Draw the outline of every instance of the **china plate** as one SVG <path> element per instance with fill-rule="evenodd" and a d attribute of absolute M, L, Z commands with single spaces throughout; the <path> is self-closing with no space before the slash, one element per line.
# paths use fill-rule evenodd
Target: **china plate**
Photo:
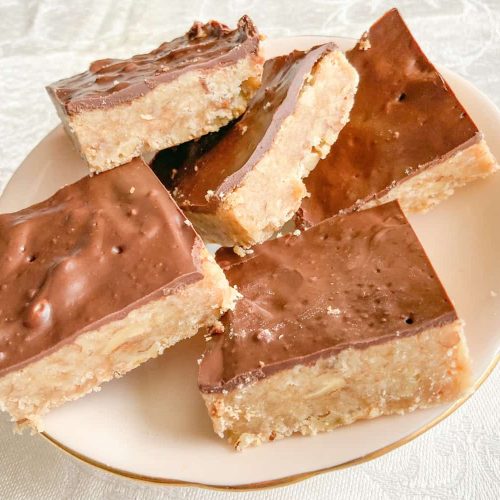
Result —
<path fill-rule="evenodd" d="M 405 416 L 390 416 L 362 422 L 313 437 L 295 437 L 238 453 L 213 433 L 210 420 L 196 386 L 197 368 L 196 360 L 205 347 L 201 336 L 172 347 L 161 357 L 146 364 L 121 379 L 105 384 L 101 391 L 52 411 L 46 419 L 45 436 L 59 447 L 88 463 L 128 477 L 169 484 L 191 484 L 224 488 L 255 488 L 282 484 L 374 458 L 411 440 L 454 411 L 466 398 L 454 404 L 418 411 Z M 466 325 L 466 334 L 473 362 L 475 389 L 492 370 L 497 360 L 500 343 L 500 230 L 500 174 L 468 186 L 427 214 L 409 218 Z M 50 196 L 56 189 L 85 175 L 86 169 L 62 129 L 58 126 L 33 150 L 13 176 L 0 199 L 0 212 L 14 211 Z M 464 79 L 449 71 L 442 72 L 481 129 L 494 153 L 500 159 L 500 114 L 491 101 Z M 268 57 L 330 41 L 330 37 L 297 37 L 270 40 L 265 43 Z M 333 38 L 344 50 L 352 47 L 352 40 Z"/>

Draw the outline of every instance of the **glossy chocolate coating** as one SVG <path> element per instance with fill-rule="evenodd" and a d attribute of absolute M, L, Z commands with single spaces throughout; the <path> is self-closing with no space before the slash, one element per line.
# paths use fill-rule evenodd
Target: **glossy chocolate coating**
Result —
<path fill-rule="evenodd" d="M 310 223 L 316 223 L 343 210 L 347 212 L 368 201 L 382 196 L 393 187 L 459 149 L 478 141 L 481 137 L 476 126 L 444 80 L 420 49 L 397 10 L 393 9 L 384 15 L 346 56 L 361 77 L 349 122 L 340 133 L 327 158 L 321 161 L 304 182 L 312 197 L 304 199 L 302 204 L 303 218 Z"/>
<path fill-rule="evenodd" d="M 174 190 L 180 181 L 176 177 L 186 175 L 188 170 L 190 170 L 190 176 L 196 173 L 193 168 L 199 158 L 206 152 L 215 146 L 230 129 L 234 127 L 238 120 L 237 118 L 219 129 L 218 131 L 209 133 L 198 138 L 163 150 L 157 153 L 150 162 L 151 168 L 165 186 L 170 190 Z M 174 192 L 177 194 L 178 190 Z"/>
<path fill-rule="evenodd" d="M 320 357 L 331 356 L 349 347 L 360 348 L 416 334 L 426 329 L 444 325 L 457 319 L 455 311 L 415 234 L 396 202 L 374 208 L 328 219 L 297 236 L 290 235 L 266 242 L 253 248 L 255 252 L 240 259 L 229 249 L 221 249 L 217 254 L 217 260 L 224 270 L 231 285 L 236 285 L 243 296 L 234 310 L 223 315 L 224 333 L 215 335 L 208 348 L 200 367 L 199 378 L 200 389 L 206 393 L 232 389 L 238 384 L 261 378 L 294 365 L 312 363 Z"/>
<path fill-rule="evenodd" d="M 206 70 L 232 64 L 252 53 L 257 55 L 259 48 L 259 36 L 256 28 L 248 16 L 244 16 L 239 20 L 237 29 L 231 30 L 225 25 L 215 21 L 204 24 L 196 22 L 189 31 L 183 36 L 162 44 L 156 49 L 148 53 L 134 56 L 129 59 L 106 59 L 93 62 L 87 71 L 72 77 L 58 81 L 48 86 L 47 90 L 56 103 L 60 104 L 68 114 L 74 114 L 86 110 L 109 107 L 128 102 L 148 92 L 159 84 L 170 81 L 191 70 Z"/>
<path fill-rule="evenodd" d="M 16 369 L 48 353 L 82 333 L 124 316 L 141 304 L 172 293 L 179 288 L 202 279 L 197 253 L 203 244 L 192 228 L 184 223 L 185 217 L 147 165 L 137 159 L 128 164 L 93 177 L 87 177 L 62 189 L 45 201 L 15 213 L 0 215 L 0 374 Z"/>
<path fill-rule="evenodd" d="M 176 151 L 184 151 L 184 162 L 182 157 L 170 158 L 159 156 L 153 167 L 156 172 L 178 170 L 176 176 L 160 173 L 170 189 L 174 189 L 176 199 L 182 208 L 192 211 L 212 212 L 224 196 L 238 185 L 244 177 L 261 159 L 271 146 L 284 120 L 293 112 L 305 78 L 312 70 L 315 64 L 327 53 L 338 49 L 335 44 L 329 43 L 314 48 L 307 52 L 298 51 L 266 61 L 263 72 L 262 85 L 250 102 L 247 110 L 241 119 L 234 125 L 214 134 L 208 142 L 191 142 L 191 151 L 183 149 Z M 213 196 L 207 196 L 208 192 L 213 192 Z"/>

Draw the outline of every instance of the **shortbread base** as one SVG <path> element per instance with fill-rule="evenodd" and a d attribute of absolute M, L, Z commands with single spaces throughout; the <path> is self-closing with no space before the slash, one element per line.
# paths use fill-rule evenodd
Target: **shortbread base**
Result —
<path fill-rule="evenodd" d="M 0 409 L 9 412 L 18 429 L 27 426 L 39 431 L 43 430 L 42 417 L 52 408 L 58 407 L 67 401 L 79 398 L 92 391 L 99 391 L 102 383 L 121 376 L 148 360 L 159 355 L 167 348 L 180 341 L 196 334 L 199 328 L 215 324 L 223 311 L 232 307 L 235 293 L 228 283 L 222 271 L 207 252 L 203 251 L 203 279 L 161 299 L 149 302 L 130 312 L 125 318 L 111 322 L 95 330 L 84 333 L 59 349 L 19 370 L 8 373 L 0 379 Z"/>
<path fill-rule="evenodd" d="M 416 173 L 410 178 L 388 192 L 385 196 L 362 205 L 362 209 L 370 208 L 376 205 L 383 204 L 397 199 L 405 213 L 423 213 L 429 210 L 442 201 L 452 196 L 456 189 L 476 180 L 484 178 L 499 170 L 499 166 L 484 140 L 483 140 L 454 154 L 445 160 L 430 167 L 420 173 Z"/>
<path fill-rule="evenodd" d="M 248 247 L 267 240 L 294 215 L 307 192 L 303 180 L 314 168 L 319 160 L 328 154 L 340 131 L 348 120 L 358 82 L 358 74 L 339 50 L 328 54 L 319 61 L 305 81 L 298 98 L 294 112 L 284 120 L 271 147 L 259 162 L 244 178 L 239 186 L 225 196 L 214 214 L 190 211 L 188 207 L 183 207 L 187 216 L 206 240 L 226 246 L 238 245 Z"/>
<path fill-rule="evenodd" d="M 382 415 L 399 414 L 455 400 L 470 387 L 470 366 L 461 320 L 442 327 L 429 329 L 411 337 L 401 338 L 363 348 L 348 348 L 331 357 L 321 358 L 311 365 L 300 365 L 281 371 L 262 380 L 221 393 L 204 393 L 203 397 L 213 422 L 215 432 L 221 437 L 225 437 L 237 450 L 289 436 L 293 434 L 312 435 L 352 423 L 357 420 L 374 418 Z"/>
<path fill-rule="evenodd" d="M 126 163 L 140 155 L 165 149 L 215 131 L 243 113 L 260 82 L 262 67 L 262 57 L 252 54 L 232 65 L 222 67 L 209 71 L 190 71 L 170 82 L 161 84 L 131 102 L 107 108 L 84 111 L 74 115 L 68 115 L 56 99 L 51 96 L 66 130 L 92 171 L 98 173 Z"/>

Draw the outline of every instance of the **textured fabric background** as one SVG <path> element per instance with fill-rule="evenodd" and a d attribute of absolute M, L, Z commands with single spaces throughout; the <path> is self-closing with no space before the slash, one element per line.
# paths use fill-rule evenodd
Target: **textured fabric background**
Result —
<path fill-rule="evenodd" d="M 301 34 L 320 34 L 358 37 L 382 12 L 395 5 L 400 8 L 422 46 L 434 62 L 445 65 L 468 78 L 500 106 L 500 0 L 412 0 L 387 2 L 382 0 L 280 0 L 268 1 L 246 0 L 193 1 L 137 0 L 37 0 L 25 1 L 0 0 L 0 191 L 25 155 L 59 122 L 43 87 L 54 80 L 81 71 L 95 58 L 125 56 L 155 47 L 159 42 L 184 32 L 193 20 L 219 19 L 231 25 L 243 13 L 250 14 L 262 32 L 271 37 Z M 352 468 L 320 476 L 292 486 L 263 492 L 224 493 L 187 488 L 168 488 L 136 483 L 96 470 L 65 455 L 39 437 L 13 435 L 5 416 L 0 416 L 0 499 L 178 499 L 191 498 L 255 500 L 259 499 L 374 498 L 491 499 L 500 497 L 500 372 L 498 368 L 471 400 L 441 424 L 413 442 L 377 460 Z"/>

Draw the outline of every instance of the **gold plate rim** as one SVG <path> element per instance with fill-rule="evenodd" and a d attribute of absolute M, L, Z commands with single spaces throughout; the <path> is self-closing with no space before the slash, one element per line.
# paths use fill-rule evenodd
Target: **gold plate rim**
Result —
<path fill-rule="evenodd" d="M 138 474 L 109 466 L 82 454 L 64 445 L 45 432 L 39 433 L 45 440 L 66 454 L 92 467 L 119 477 L 147 484 L 180 487 L 196 487 L 202 489 L 221 491 L 251 491 L 264 490 L 286 486 L 309 479 L 318 475 L 355 466 L 372 460 L 382 456 L 414 440 L 438 424 L 459 409 L 479 388 L 493 372 L 500 359 L 500 353 L 497 353 L 486 369 L 473 385 L 471 389 L 442 413 L 434 419 L 412 433 L 399 440 L 360 457 L 329 467 L 288 476 L 267 481 L 237 485 L 218 485 L 157 477 Z"/>

